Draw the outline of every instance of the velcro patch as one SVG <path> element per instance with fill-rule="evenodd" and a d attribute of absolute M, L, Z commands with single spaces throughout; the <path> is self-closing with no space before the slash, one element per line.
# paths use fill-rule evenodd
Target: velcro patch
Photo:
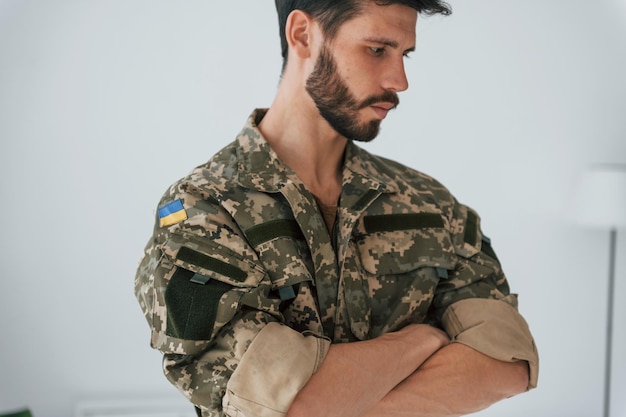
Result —
<path fill-rule="evenodd" d="M 445 226 L 441 215 L 434 213 L 408 213 L 406 214 L 396 214 L 380 215 L 364 216 L 364 225 L 367 233 L 400 231 L 407 230 L 429 228 L 441 228 Z"/>
<path fill-rule="evenodd" d="M 247 278 L 247 274 L 243 271 L 235 266 L 215 258 L 211 257 L 187 247 L 184 246 L 180 248 L 176 257 L 177 259 L 190 265 L 194 265 L 209 271 L 212 271 L 231 278 L 242 283 Z"/>

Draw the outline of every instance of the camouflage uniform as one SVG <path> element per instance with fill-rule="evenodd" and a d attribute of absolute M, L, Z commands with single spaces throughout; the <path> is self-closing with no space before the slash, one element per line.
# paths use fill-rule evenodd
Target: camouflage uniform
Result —
<path fill-rule="evenodd" d="M 166 377 L 207 416 L 281 416 L 322 361 L 330 344 L 372 339 L 412 323 L 428 323 L 446 330 L 453 341 L 464 343 L 492 357 L 507 361 L 526 360 L 531 370 L 530 389 L 536 385 L 538 359 L 532 336 L 517 309 L 516 295 L 512 294 L 488 239 L 481 233 L 478 214 L 455 200 L 445 188 L 430 177 L 389 160 L 374 156 L 350 142 L 345 153 L 342 191 L 334 228 L 330 234 L 313 196 L 290 168 L 283 164 L 256 128 L 266 111 L 256 109 L 235 141 L 169 188 L 160 202 L 156 226 L 136 275 L 135 292 L 152 330 L 151 346 L 163 352 Z"/>

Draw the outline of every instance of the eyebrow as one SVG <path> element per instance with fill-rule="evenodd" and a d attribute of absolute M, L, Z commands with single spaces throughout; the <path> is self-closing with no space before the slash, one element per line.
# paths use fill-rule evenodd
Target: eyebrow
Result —
<path fill-rule="evenodd" d="M 376 43 L 391 47 L 392 48 L 397 49 L 399 46 L 398 42 L 391 40 L 383 38 L 366 38 L 365 41 L 368 42 Z M 416 50 L 415 46 L 413 46 L 403 51 L 404 53 L 413 52 Z"/>

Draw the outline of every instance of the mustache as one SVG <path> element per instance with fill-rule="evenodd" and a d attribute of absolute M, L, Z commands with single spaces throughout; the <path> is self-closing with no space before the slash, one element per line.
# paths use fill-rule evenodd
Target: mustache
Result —
<path fill-rule="evenodd" d="M 367 107 L 371 105 L 376 103 L 385 102 L 392 103 L 393 105 L 392 109 L 395 109 L 399 104 L 399 98 L 397 94 L 391 91 L 387 90 L 382 94 L 378 95 L 373 95 L 366 98 L 359 106 L 359 110 Z"/>

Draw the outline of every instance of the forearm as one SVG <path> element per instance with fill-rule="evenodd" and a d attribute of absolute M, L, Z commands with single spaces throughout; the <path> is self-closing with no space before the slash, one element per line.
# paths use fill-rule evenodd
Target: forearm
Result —
<path fill-rule="evenodd" d="M 327 416 L 340 417 L 357 416 L 362 414 L 377 403 L 428 359 L 431 355 L 447 343 L 447 338 L 443 332 L 426 325 L 411 325 L 397 332 L 386 334 L 378 338 L 361 342 L 332 345 L 321 366 L 296 397 L 289 410 L 287 417 L 315 416 L 320 417 Z"/>
<path fill-rule="evenodd" d="M 483 409 L 498 401 L 525 391 L 528 383 L 528 369 L 525 361 L 505 362 L 493 359 L 459 343 L 453 343 L 444 347 L 433 355 L 416 371 L 395 388 L 363 416 L 371 417 L 384 415 L 391 417 L 412 416 L 445 417 L 466 415 Z"/>

